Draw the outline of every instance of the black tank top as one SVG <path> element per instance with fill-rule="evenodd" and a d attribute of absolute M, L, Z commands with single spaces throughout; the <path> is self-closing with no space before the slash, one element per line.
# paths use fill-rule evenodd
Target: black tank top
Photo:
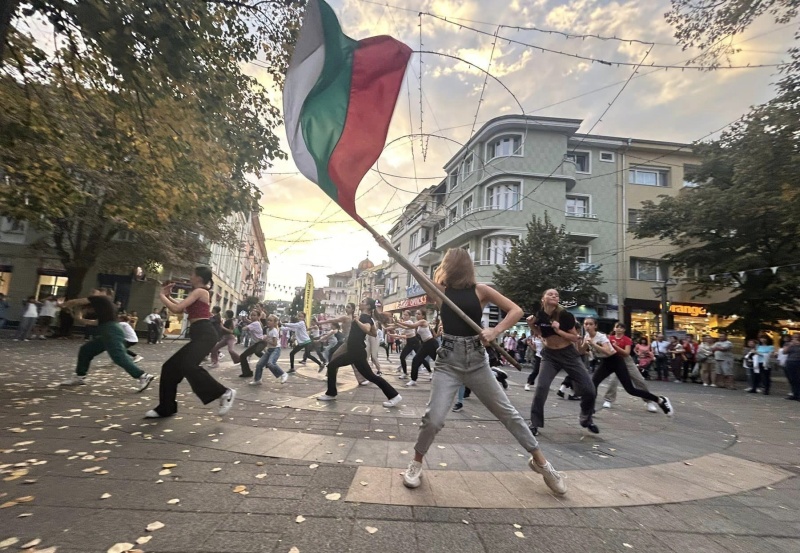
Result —
<path fill-rule="evenodd" d="M 453 301 L 467 316 L 479 326 L 481 325 L 481 318 L 483 310 L 476 292 L 475 286 L 463 289 L 458 289 L 446 288 L 445 293 L 446 297 Z M 443 303 L 441 310 L 441 319 L 444 333 L 455 336 L 475 336 L 478 334 L 450 308 L 447 304 Z"/>

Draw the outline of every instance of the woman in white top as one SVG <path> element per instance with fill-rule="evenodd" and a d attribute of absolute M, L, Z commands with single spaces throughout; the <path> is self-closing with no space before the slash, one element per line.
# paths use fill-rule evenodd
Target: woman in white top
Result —
<path fill-rule="evenodd" d="M 119 315 L 118 319 L 119 325 L 123 332 L 125 346 L 127 355 L 133 358 L 134 363 L 144 360 L 142 356 L 130 350 L 130 348 L 139 343 L 138 336 L 129 322 L 130 320 L 127 315 Z"/>
<path fill-rule="evenodd" d="M 410 379 L 406 386 L 416 386 L 419 368 L 423 363 L 427 366 L 426 358 L 429 357 L 435 361 L 439 345 L 436 339 L 433 335 L 431 328 L 427 320 L 425 311 L 420 309 L 416 311 L 416 316 L 417 320 L 413 323 L 408 321 L 400 321 L 396 324 L 406 329 L 414 329 L 422 344 L 412 360 L 411 375 Z"/>
<path fill-rule="evenodd" d="M 22 318 L 20 322 L 18 330 L 13 341 L 29 341 L 29 335 L 37 320 L 38 316 L 38 305 L 39 305 L 34 296 L 30 296 L 24 303 L 24 310 Z"/>
<path fill-rule="evenodd" d="M 51 295 L 42 302 L 36 327 L 34 328 L 32 338 L 46 339 L 51 324 L 56 315 L 58 307 L 58 303 L 55 296 Z"/>

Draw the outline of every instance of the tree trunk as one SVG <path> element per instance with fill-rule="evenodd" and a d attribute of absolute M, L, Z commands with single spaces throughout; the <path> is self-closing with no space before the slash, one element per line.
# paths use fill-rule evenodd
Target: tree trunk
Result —
<path fill-rule="evenodd" d="M 80 296 L 85 278 L 90 268 L 82 266 L 78 266 L 70 264 L 65 264 L 68 281 L 66 295 L 66 299 L 74 299 Z"/>
<path fill-rule="evenodd" d="M 7 38 L 10 26 L 10 22 L 17 8 L 20 3 L 19 0 L 0 0 L 0 67 L 2 67 L 5 53 L 6 40 Z"/>

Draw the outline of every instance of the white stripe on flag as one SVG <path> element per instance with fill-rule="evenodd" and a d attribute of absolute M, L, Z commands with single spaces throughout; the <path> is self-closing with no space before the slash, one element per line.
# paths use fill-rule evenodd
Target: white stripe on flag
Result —
<path fill-rule="evenodd" d="M 323 30 L 318 2 L 311 0 L 307 6 L 305 16 L 287 74 L 283 92 L 284 118 L 288 140 L 293 159 L 301 173 L 314 183 L 318 183 L 318 175 L 316 165 L 304 140 L 300 123 L 300 117 L 305 100 L 321 74 L 325 60 L 325 51 Z"/>

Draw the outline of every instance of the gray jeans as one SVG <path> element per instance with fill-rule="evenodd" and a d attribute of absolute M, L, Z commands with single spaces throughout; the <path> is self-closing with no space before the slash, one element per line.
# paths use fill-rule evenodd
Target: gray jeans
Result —
<path fill-rule="evenodd" d="M 544 427 L 544 408 L 550 389 L 551 384 L 558 372 L 564 370 L 571 377 L 575 394 L 581 396 L 581 412 L 579 420 L 582 425 L 590 422 L 593 414 L 596 395 L 596 390 L 581 358 L 576 348 L 571 345 L 561 349 L 555 349 L 543 348 L 542 353 L 542 360 L 535 393 L 531 408 L 531 425 L 538 428 Z"/>
<path fill-rule="evenodd" d="M 645 391 L 649 391 L 645 381 L 640 372 L 633 362 L 631 356 L 624 357 L 627 370 L 632 382 L 636 388 Z M 619 383 L 618 379 L 614 374 L 610 378 L 607 389 L 604 396 L 604 400 L 612 403 L 616 400 Z"/>
<path fill-rule="evenodd" d="M 442 344 L 438 351 L 435 375 L 432 381 L 430 401 L 422 420 L 415 449 L 420 455 L 425 455 L 433 442 L 436 435 L 444 426 L 446 417 L 452 408 L 454 399 L 460 387 L 464 385 L 470 388 L 472 392 L 495 417 L 507 428 L 522 447 L 529 452 L 538 451 L 539 445 L 523 418 L 509 400 L 490 368 L 488 357 L 485 348 L 477 337 L 461 337 L 444 334 L 441 340 Z"/>

